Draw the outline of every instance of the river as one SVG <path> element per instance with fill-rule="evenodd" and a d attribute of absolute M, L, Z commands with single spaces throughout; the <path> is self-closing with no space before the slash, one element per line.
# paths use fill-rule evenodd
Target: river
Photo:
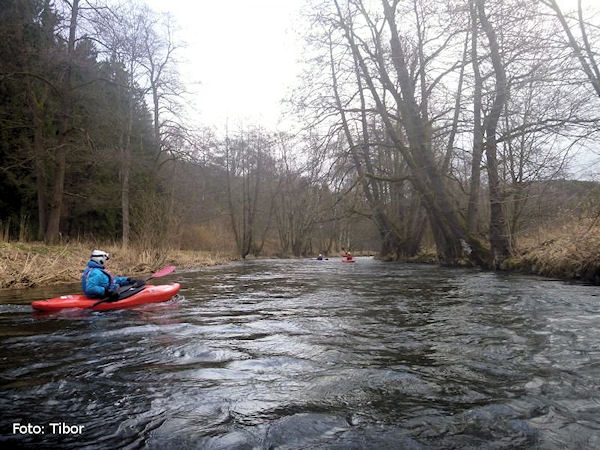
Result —
<path fill-rule="evenodd" d="M 33 314 L 28 302 L 65 293 L 65 286 L 33 290 L 0 292 L 0 441 L 6 446 L 133 448 L 269 449 L 358 448 L 600 448 L 600 305 L 597 287 L 521 275 L 412 264 L 392 264 L 361 257 L 356 264 L 342 264 L 338 258 L 329 260 L 261 260 L 172 274 L 163 280 L 181 282 L 181 299 L 133 310 L 107 312 L 67 311 L 53 315 Z M 34 426 L 44 427 L 44 434 L 32 434 Z"/>

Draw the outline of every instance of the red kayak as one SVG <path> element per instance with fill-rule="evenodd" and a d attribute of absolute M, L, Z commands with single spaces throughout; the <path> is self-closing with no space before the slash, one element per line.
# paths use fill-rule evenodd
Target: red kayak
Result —
<path fill-rule="evenodd" d="M 347 263 L 353 263 L 357 261 L 354 259 L 342 259 L 342 262 Z"/>
<path fill-rule="evenodd" d="M 167 285 L 147 285 L 139 292 L 127 298 L 114 302 L 103 302 L 92 308 L 91 307 L 100 300 L 96 299 L 90 299 L 82 294 L 72 294 L 50 299 L 33 301 L 30 305 L 36 310 L 52 312 L 72 308 L 85 309 L 90 308 L 96 311 L 103 311 L 128 308 L 150 303 L 157 303 L 167 301 L 177 294 L 180 288 L 180 283 L 174 283 Z"/>

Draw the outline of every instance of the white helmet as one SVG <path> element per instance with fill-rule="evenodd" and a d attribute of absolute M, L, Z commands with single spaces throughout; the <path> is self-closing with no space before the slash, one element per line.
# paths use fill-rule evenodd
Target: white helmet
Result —
<path fill-rule="evenodd" d="M 94 250 L 91 255 L 91 260 L 96 262 L 103 266 L 104 266 L 105 262 L 106 261 L 110 259 L 108 253 L 101 250 Z"/>

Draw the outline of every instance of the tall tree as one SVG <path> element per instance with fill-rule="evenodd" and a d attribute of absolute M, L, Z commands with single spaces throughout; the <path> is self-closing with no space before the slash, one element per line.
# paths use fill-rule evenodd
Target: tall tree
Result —
<path fill-rule="evenodd" d="M 486 140 L 484 144 L 486 156 L 489 191 L 490 211 L 491 211 L 489 236 L 491 247 L 491 263 L 493 268 L 500 268 L 502 263 L 510 254 L 510 245 L 503 208 L 503 197 L 500 186 L 497 157 L 497 142 L 496 138 L 498 123 L 507 98 L 507 86 L 506 75 L 499 47 L 496 33 L 486 14 L 484 6 L 484 0 L 477 0 L 478 17 L 489 43 L 490 56 L 493 67 L 495 79 L 495 96 L 490 111 L 484 120 L 483 127 L 485 131 Z"/>
<path fill-rule="evenodd" d="M 226 174 L 227 201 L 232 230 L 235 237 L 238 254 L 243 258 L 254 252 L 259 245 L 258 239 L 264 234 L 264 228 L 270 226 L 270 221 L 261 221 L 260 214 L 269 211 L 271 207 L 268 196 L 265 196 L 265 184 L 267 172 L 266 163 L 269 159 L 272 144 L 270 139 L 261 128 L 249 131 L 241 130 L 232 140 L 227 135 L 224 145 L 224 162 Z"/>
<path fill-rule="evenodd" d="M 478 219 L 479 201 L 481 181 L 481 165 L 483 150 L 482 107 L 482 97 L 483 81 L 480 68 L 478 49 L 479 27 L 479 21 L 475 4 L 475 0 L 469 0 L 470 17 L 471 27 L 471 49 L 470 53 L 473 72 L 473 140 L 471 166 L 471 179 L 469 187 L 469 193 L 467 213 L 467 226 L 470 233 L 478 233 Z"/>
<path fill-rule="evenodd" d="M 142 73 L 142 61 L 144 57 L 145 26 L 148 20 L 149 10 L 136 4 L 125 5 L 105 11 L 100 9 L 94 19 L 94 25 L 102 43 L 110 57 L 122 64 L 126 78 L 122 81 L 121 90 L 127 101 L 120 113 L 122 114 L 122 120 L 120 124 L 118 145 L 119 155 L 119 177 L 121 185 L 122 247 L 128 247 L 130 239 L 130 191 L 132 163 L 133 128 L 137 106 L 136 102 L 142 101 L 144 88 L 140 83 L 143 79 Z"/>
<path fill-rule="evenodd" d="M 73 0 L 70 6 L 70 17 L 68 38 L 66 44 L 66 57 L 64 71 L 62 78 L 60 97 L 60 107 L 61 115 L 59 125 L 59 139 L 54 156 L 55 164 L 54 182 L 50 202 L 48 221 L 45 236 L 46 243 L 55 243 L 59 236 L 64 190 L 65 177 L 67 166 L 67 153 L 70 138 L 73 108 L 73 90 L 72 81 L 74 66 L 75 47 L 79 9 L 79 0 Z"/>

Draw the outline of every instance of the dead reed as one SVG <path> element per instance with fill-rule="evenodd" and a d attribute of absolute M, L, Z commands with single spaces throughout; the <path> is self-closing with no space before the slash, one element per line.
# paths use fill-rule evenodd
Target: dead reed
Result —
<path fill-rule="evenodd" d="M 515 256 L 507 261 L 504 268 L 508 270 L 515 270 L 533 273 L 545 276 L 567 279 L 577 279 L 593 283 L 600 284 L 600 223 L 592 218 L 587 220 L 573 220 L 569 223 L 558 227 L 540 230 L 536 234 L 522 237 L 515 252 Z"/>
<path fill-rule="evenodd" d="M 115 275 L 130 276 L 149 274 L 166 265 L 172 264 L 182 268 L 194 268 L 231 262 L 233 257 L 227 255 L 196 251 L 168 250 L 155 251 L 132 248 L 124 249 L 115 245 L 103 245 L 84 243 L 72 243 L 54 246 L 48 246 L 42 243 L 11 243 L 1 242 L 0 247 L 0 288 L 20 288 L 79 281 L 92 249 L 99 247 L 110 253 L 111 257 L 107 265 L 108 270 Z"/>

